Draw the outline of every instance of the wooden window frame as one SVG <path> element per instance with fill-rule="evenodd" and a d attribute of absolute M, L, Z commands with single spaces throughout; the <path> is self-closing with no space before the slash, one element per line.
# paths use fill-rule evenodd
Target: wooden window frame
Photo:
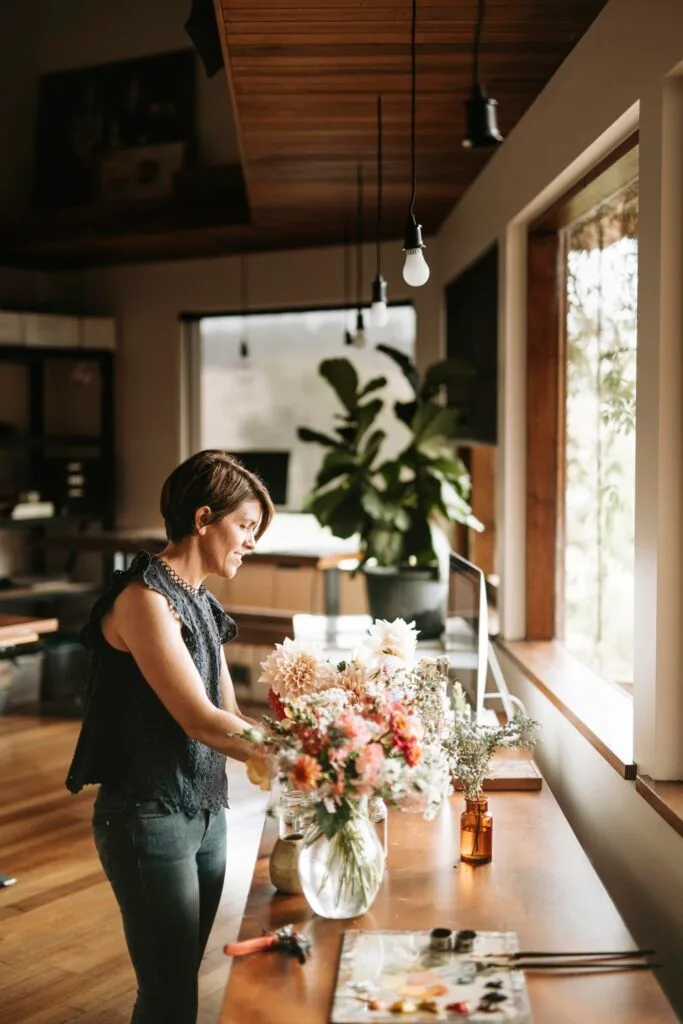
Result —
<path fill-rule="evenodd" d="M 636 131 L 529 226 L 527 252 L 527 344 L 526 377 L 527 434 L 526 439 L 527 473 L 526 550 L 526 639 L 530 641 L 548 641 L 561 638 L 562 620 L 564 522 L 566 362 L 564 263 L 566 256 L 562 239 L 562 230 L 618 191 L 638 175 L 638 135 Z"/>

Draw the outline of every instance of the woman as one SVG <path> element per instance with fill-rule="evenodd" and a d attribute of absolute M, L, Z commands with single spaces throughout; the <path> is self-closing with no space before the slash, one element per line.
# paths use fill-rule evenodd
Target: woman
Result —
<path fill-rule="evenodd" d="M 140 551 L 128 570 L 115 573 L 111 585 L 95 604 L 81 640 L 94 652 L 88 703 L 66 786 L 75 793 L 88 783 L 100 783 L 93 816 L 94 843 L 121 910 L 127 944 L 137 977 L 138 992 L 131 1024 L 195 1024 L 197 1014 L 198 970 L 220 899 L 225 872 L 227 787 L 225 755 L 245 761 L 255 750 L 241 735 L 250 725 L 238 708 L 222 645 L 236 637 L 236 625 L 202 583 L 209 573 L 231 579 L 273 518 L 273 506 L 264 484 L 223 451 L 202 451 L 178 466 L 164 483 L 160 504 L 169 543 L 157 557 Z"/>

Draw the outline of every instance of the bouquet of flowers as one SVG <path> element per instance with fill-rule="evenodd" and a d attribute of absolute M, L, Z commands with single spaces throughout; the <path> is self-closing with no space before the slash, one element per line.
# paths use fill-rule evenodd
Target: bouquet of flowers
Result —
<path fill-rule="evenodd" d="M 363 870 L 357 822 L 364 815 L 368 798 L 381 798 L 391 805 L 433 817 L 450 788 L 449 766 L 441 741 L 447 725 L 445 662 L 415 663 L 417 630 L 399 618 L 393 622 L 377 620 L 351 660 L 334 666 L 317 645 L 288 639 L 277 646 L 262 665 L 261 681 L 269 685 L 268 701 L 273 714 L 265 717 L 263 730 L 252 729 L 250 737 L 273 757 L 279 778 L 287 788 L 305 795 L 310 802 L 312 820 L 304 838 L 304 846 L 311 846 L 323 837 L 333 842 L 338 891 L 370 888 L 373 880 Z M 262 784 L 264 774 L 257 759 L 248 764 L 249 778 Z"/>

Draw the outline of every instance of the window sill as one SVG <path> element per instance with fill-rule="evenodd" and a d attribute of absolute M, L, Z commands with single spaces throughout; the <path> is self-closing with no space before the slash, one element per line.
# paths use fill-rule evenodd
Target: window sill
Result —
<path fill-rule="evenodd" d="M 683 836 L 683 782 L 673 781 L 656 781 L 645 775 L 638 775 L 636 779 L 636 790 L 679 835 Z"/>
<path fill-rule="evenodd" d="M 633 759 L 633 700 L 626 692 L 602 678 L 581 663 L 557 641 L 539 642 L 497 640 L 497 644 L 529 679 L 577 729 L 624 779 L 636 780 L 636 766 Z M 683 815 L 683 797 L 680 810 Z"/>

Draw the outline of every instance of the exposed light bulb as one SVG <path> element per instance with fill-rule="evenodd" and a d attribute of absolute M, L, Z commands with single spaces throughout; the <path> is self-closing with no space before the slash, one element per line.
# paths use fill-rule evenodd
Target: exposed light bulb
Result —
<path fill-rule="evenodd" d="M 388 322 L 389 318 L 388 308 L 385 301 L 372 302 L 370 313 L 370 318 L 372 326 L 380 328 L 385 326 Z"/>
<path fill-rule="evenodd" d="M 415 287 L 419 287 L 425 284 L 429 278 L 430 274 L 430 269 L 423 255 L 422 248 L 406 250 L 406 257 L 402 273 L 405 281 L 409 286 Z"/>
<path fill-rule="evenodd" d="M 388 311 L 386 299 L 387 295 L 387 284 L 381 275 L 378 275 L 373 282 L 372 289 L 372 302 L 370 312 L 370 321 L 373 327 L 382 327 L 386 325 L 388 321 Z"/>
<path fill-rule="evenodd" d="M 250 355 L 249 346 L 247 340 L 245 339 L 240 341 L 239 348 L 239 355 L 237 365 L 238 370 L 249 371 L 252 369 L 252 363 Z"/>
<path fill-rule="evenodd" d="M 356 327 L 353 344 L 357 348 L 364 348 L 366 343 L 364 323 L 362 311 L 359 309 L 357 312 L 356 323 Z"/>

